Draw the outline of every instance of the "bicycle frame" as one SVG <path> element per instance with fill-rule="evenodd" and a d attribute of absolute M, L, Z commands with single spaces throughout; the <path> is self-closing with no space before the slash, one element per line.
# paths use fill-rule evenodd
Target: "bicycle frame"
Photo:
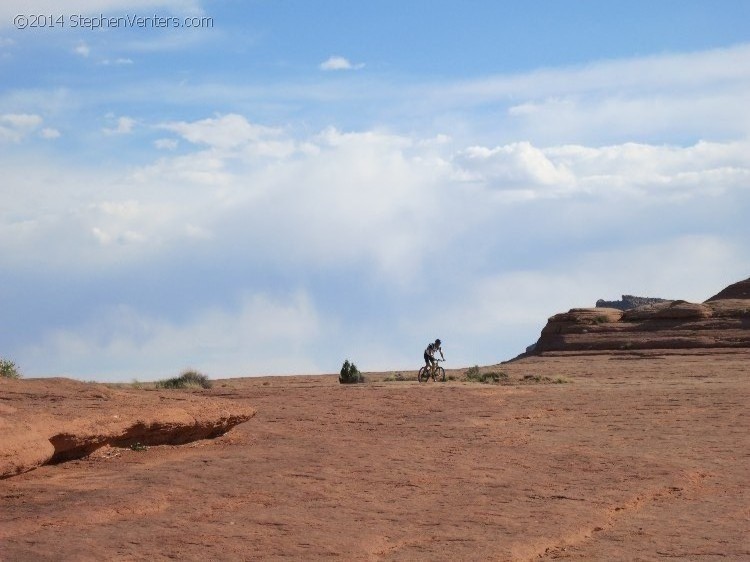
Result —
<path fill-rule="evenodd" d="M 423 366 L 418 373 L 418 382 L 426 381 L 432 378 L 435 383 L 439 378 L 441 382 L 445 382 L 445 369 L 439 365 L 440 362 L 444 362 L 444 359 L 437 359 L 429 366 Z"/>

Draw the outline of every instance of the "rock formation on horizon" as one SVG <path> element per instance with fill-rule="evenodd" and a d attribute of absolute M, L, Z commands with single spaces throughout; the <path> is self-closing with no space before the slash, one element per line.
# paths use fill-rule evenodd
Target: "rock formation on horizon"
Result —
<path fill-rule="evenodd" d="M 606 301 L 602 299 L 597 300 L 596 305 L 597 308 L 613 308 L 625 311 L 641 306 L 667 302 L 667 299 L 648 297 L 641 297 L 630 295 L 622 295 L 622 299 L 618 301 Z"/>
<path fill-rule="evenodd" d="M 692 303 L 682 300 L 659 300 L 627 309 L 612 307 L 577 308 L 552 316 L 548 321 L 535 345 L 529 347 L 523 356 L 557 353 L 622 353 L 641 350 L 664 350 L 750 348 L 750 278 L 731 285 L 702 303 Z"/>

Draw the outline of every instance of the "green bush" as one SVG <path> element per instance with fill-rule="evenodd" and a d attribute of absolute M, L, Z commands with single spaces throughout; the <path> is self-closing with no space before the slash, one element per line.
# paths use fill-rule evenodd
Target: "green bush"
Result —
<path fill-rule="evenodd" d="M 177 389 L 202 388 L 206 389 L 211 388 L 212 384 L 206 375 L 194 370 L 186 370 L 178 377 L 159 381 L 155 384 L 156 388 L 169 389 Z"/>
<path fill-rule="evenodd" d="M 466 370 L 466 379 L 471 382 L 488 383 L 498 383 L 506 380 L 509 378 L 507 374 L 508 373 L 492 371 L 482 373 L 478 365 L 476 365 Z"/>
<path fill-rule="evenodd" d="M 14 362 L 4 359 L 0 359 L 0 377 L 5 378 L 9 378 L 16 379 L 21 378 L 21 374 L 18 371 L 16 366 Z"/>
<path fill-rule="evenodd" d="M 354 363 L 350 363 L 348 359 L 343 364 L 340 373 L 339 380 L 340 384 L 351 384 L 364 382 L 364 377 L 359 371 Z"/>

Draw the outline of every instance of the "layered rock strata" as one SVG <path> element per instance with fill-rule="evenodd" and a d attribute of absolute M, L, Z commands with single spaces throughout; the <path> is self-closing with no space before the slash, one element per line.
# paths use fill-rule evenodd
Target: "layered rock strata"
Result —
<path fill-rule="evenodd" d="M 750 347 L 750 279 L 729 286 L 703 303 L 692 303 L 681 300 L 667 301 L 639 306 L 625 311 L 613 308 L 578 308 L 552 316 L 542 331 L 539 340 L 527 353 L 536 355 L 553 352 L 622 352 L 640 350 L 724 349 Z"/>

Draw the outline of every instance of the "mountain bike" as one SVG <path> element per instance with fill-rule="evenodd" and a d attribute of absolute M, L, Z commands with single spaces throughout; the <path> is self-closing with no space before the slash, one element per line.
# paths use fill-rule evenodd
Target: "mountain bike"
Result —
<path fill-rule="evenodd" d="M 444 368 L 438 365 L 439 363 L 445 360 L 438 359 L 429 367 L 426 365 L 421 368 L 418 373 L 418 382 L 425 382 L 431 378 L 436 382 L 438 381 L 445 382 L 446 376 Z"/>

